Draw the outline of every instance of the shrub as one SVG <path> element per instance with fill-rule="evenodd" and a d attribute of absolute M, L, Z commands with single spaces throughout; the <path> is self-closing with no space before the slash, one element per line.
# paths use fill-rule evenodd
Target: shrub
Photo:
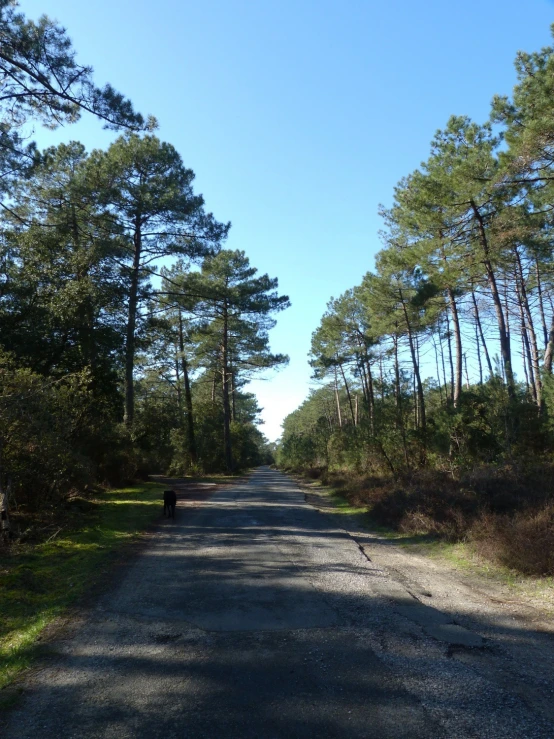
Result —
<path fill-rule="evenodd" d="M 525 574 L 539 576 L 554 576 L 554 504 L 550 503 L 535 512 L 520 512 L 513 515 L 493 515 L 483 516 L 473 527 L 471 534 L 479 553 L 505 566 Z"/>
<path fill-rule="evenodd" d="M 124 476 L 130 469 L 127 438 L 114 424 L 110 409 L 103 406 L 94 394 L 90 374 L 86 369 L 54 380 L 17 366 L 11 356 L 0 352 L 0 413 L 2 420 L 0 436 L 1 465 L 4 485 L 9 481 L 16 500 L 33 508 L 61 499 L 74 489 L 82 489 L 99 479 Z"/>

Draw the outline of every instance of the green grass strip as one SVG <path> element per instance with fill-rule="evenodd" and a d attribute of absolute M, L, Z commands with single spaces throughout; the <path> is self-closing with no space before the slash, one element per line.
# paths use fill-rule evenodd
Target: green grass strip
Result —
<path fill-rule="evenodd" d="M 146 482 L 140 485 L 101 493 L 86 503 L 86 511 L 78 518 L 72 514 L 72 528 L 61 532 L 50 541 L 32 546 L 24 546 L 0 557 L 0 689 L 8 685 L 23 670 L 31 665 L 37 651 L 37 639 L 45 627 L 109 574 L 114 555 L 123 545 L 136 539 L 161 513 L 162 485 Z"/>

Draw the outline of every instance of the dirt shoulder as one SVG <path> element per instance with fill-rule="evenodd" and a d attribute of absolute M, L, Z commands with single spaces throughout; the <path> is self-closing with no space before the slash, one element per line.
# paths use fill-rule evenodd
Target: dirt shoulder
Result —
<path fill-rule="evenodd" d="M 504 572 L 477 559 L 471 561 L 467 559 L 454 562 L 439 549 L 423 547 L 409 539 L 398 538 L 392 539 L 377 531 L 372 531 L 362 515 L 348 512 L 340 514 L 341 527 L 348 531 L 369 559 L 379 565 L 395 579 L 400 581 L 419 600 L 435 607 L 468 615 L 486 612 L 500 619 L 510 618 L 523 621 L 531 627 L 545 632 L 554 633 L 554 587 L 549 587 L 535 579 L 522 576 L 511 578 L 508 583 Z M 307 502 L 325 514 L 337 514 L 337 508 L 330 489 L 295 479 L 304 491 Z"/>
<path fill-rule="evenodd" d="M 481 636 L 484 646 L 478 649 L 449 648 L 449 656 L 460 661 L 503 688 L 519 695 L 525 703 L 554 722 L 554 692 L 551 681 L 554 668 L 554 588 L 522 576 L 518 580 L 507 582 L 505 573 L 491 566 L 487 571 L 483 563 L 462 561 L 454 563 L 439 551 L 427 550 L 399 539 L 393 540 L 380 532 L 371 530 L 364 514 L 340 511 L 330 489 L 295 478 L 296 482 L 304 491 L 306 501 L 349 533 L 368 560 L 416 601 L 444 614 L 455 624 Z"/>

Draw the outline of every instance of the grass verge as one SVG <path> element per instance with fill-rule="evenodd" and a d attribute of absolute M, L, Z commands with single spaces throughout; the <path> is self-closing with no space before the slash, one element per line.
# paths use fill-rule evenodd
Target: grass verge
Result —
<path fill-rule="evenodd" d="M 30 667 L 38 651 L 41 635 L 45 628 L 94 587 L 108 577 L 116 555 L 125 544 L 135 540 L 160 514 L 161 485 L 153 483 L 144 483 L 139 485 L 99 493 L 91 499 L 76 498 L 70 503 L 61 523 L 59 531 L 42 543 L 15 545 L 7 552 L 0 552 L 0 690 L 9 685 L 22 670 Z M 13 696 L 6 695 L 6 702 L 12 702 Z M 0 707 L 2 707 L 2 696 L 0 692 Z"/>

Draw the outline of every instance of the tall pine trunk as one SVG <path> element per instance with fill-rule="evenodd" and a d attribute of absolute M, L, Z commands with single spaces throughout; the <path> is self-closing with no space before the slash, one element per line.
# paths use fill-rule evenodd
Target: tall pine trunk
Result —
<path fill-rule="evenodd" d="M 397 425 L 400 430 L 406 467 L 410 467 L 409 457 L 406 440 L 406 431 L 404 425 L 404 421 L 402 403 L 400 377 L 400 373 L 398 355 L 398 334 L 396 331 L 393 335 L 394 349 L 395 395 L 397 414 Z M 396 321 L 396 329 L 398 329 L 398 324 Z"/>
<path fill-rule="evenodd" d="M 549 334 L 548 342 L 544 357 L 543 366 L 547 373 L 552 373 L 552 364 L 554 353 L 554 311 L 552 317 Z"/>
<path fill-rule="evenodd" d="M 137 215 L 135 222 L 135 232 L 133 237 L 134 247 L 133 263 L 131 273 L 128 310 L 125 353 L 124 412 L 124 423 L 128 428 L 132 427 L 134 420 L 134 363 L 136 339 L 135 335 L 138 300 L 138 292 L 140 273 L 140 265 L 142 246 L 142 239 L 140 219 Z"/>
<path fill-rule="evenodd" d="M 515 281 L 516 293 L 520 318 L 520 330 L 522 345 L 522 354 L 524 374 L 526 379 L 527 389 L 532 395 L 535 402 L 537 401 L 536 394 L 530 348 L 526 328 L 524 313 L 521 296 L 518 276 L 516 272 Z"/>
<path fill-rule="evenodd" d="M 447 292 L 449 301 L 454 333 L 455 346 L 456 350 L 456 359 L 453 388 L 453 403 L 454 407 L 458 407 L 462 384 L 462 345 L 460 324 L 458 310 L 455 298 L 454 293 L 451 287 L 447 287 Z"/>
<path fill-rule="evenodd" d="M 454 392 L 455 376 L 453 358 L 450 326 L 450 322 L 448 312 L 445 316 L 447 331 L 446 329 L 446 333 L 448 352 L 450 371 L 450 399 L 453 404 L 454 398 Z"/>
<path fill-rule="evenodd" d="M 534 388 L 533 394 L 535 401 L 540 409 L 542 405 L 542 383 L 540 375 L 538 343 L 532 314 L 529 303 L 521 258 L 518 250 L 516 246 L 515 252 L 517 272 L 515 278 L 519 277 L 519 281 L 518 300 L 525 318 L 522 315 L 522 320 L 527 330 L 527 343 L 529 347 L 532 376 L 532 380 Z M 518 280 L 516 278 L 516 289 Z"/>
<path fill-rule="evenodd" d="M 339 363 L 339 365 L 341 372 L 348 401 L 351 414 L 352 422 L 355 427 L 356 424 L 355 414 L 354 410 L 350 391 L 342 363 Z"/>
<path fill-rule="evenodd" d="M 495 272 L 490 257 L 490 251 L 483 217 L 472 199 L 470 202 L 478 226 L 479 240 L 481 247 L 483 259 L 482 262 L 485 268 L 488 282 L 495 310 L 497 321 L 501 356 L 502 358 L 509 398 L 513 398 L 515 394 L 515 383 L 512 365 L 509 330 L 507 328 L 503 309 L 497 284 Z"/>
<path fill-rule="evenodd" d="M 481 358 L 481 354 L 479 344 L 479 335 L 478 331 L 477 324 L 474 325 L 475 333 L 475 341 L 477 357 L 478 362 L 479 374 L 479 384 L 483 386 L 483 367 Z"/>
<path fill-rule="evenodd" d="M 442 369 L 443 377 L 443 383 L 446 400 L 447 405 L 448 404 L 449 396 L 449 391 L 446 370 L 446 364 L 445 359 L 443 342 L 440 333 L 440 323 L 439 326 L 439 344 L 441 360 Z"/>
<path fill-rule="evenodd" d="M 364 402 L 369 411 L 369 395 L 368 382 L 364 359 L 363 357 L 359 356 L 357 358 L 357 364 L 358 370 L 361 380 L 362 386 L 362 390 Z"/>
<path fill-rule="evenodd" d="M 474 315 L 478 332 L 485 356 L 490 377 L 493 377 L 493 368 L 481 323 L 479 311 L 474 290 L 472 289 L 471 293 L 474 310 Z M 480 358 L 479 346 L 477 344 L 478 354 Z"/>
<path fill-rule="evenodd" d="M 235 376 L 235 372 L 231 366 L 229 370 L 230 376 L 231 398 L 231 417 L 233 422 L 237 421 L 236 404 L 236 395 Z"/>
<path fill-rule="evenodd" d="M 453 290 L 450 285 L 446 287 L 447 296 L 454 329 L 454 335 L 456 351 L 456 357 L 455 372 L 452 368 L 452 357 L 450 337 L 450 331 L 448 336 L 449 344 L 449 351 L 451 364 L 452 382 L 452 400 L 454 407 L 458 407 L 462 384 L 462 347 L 460 323 L 458 310 Z M 443 246 L 441 245 L 442 258 L 446 266 L 447 258 Z M 442 243 L 443 235 L 441 230 L 440 236 Z"/>
<path fill-rule="evenodd" d="M 339 397 L 338 386 L 338 382 L 336 366 L 335 365 L 334 372 L 334 384 L 336 404 L 337 412 L 337 416 L 339 428 L 342 428 L 342 417 Z"/>
<path fill-rule="evenodd" d="M 440 401 L 441 405 L 443 404 L 443 399 L 442 384 L 440 376 L 440 372 L 438 354 L 437 346 L 434 332 L 432 334 L 432 338 L 434 350 L 436 365 L 436 369 L 438 385 Z"/>
<path fill-rule="evenodd" d="M 535 271 L 537 284 L 538 298 L 539 310 L 540 314 L 543 333 L 544 344 L 545 350 L 548 345 L 548 333 L 545 315 L 543 296 L 541 276 L 540 273 L 539 263 L 537 258 L 535 258 Z"/>
<path fill-rule="evenodd" d="M 415 375 L 417 388 L 417 394 L 419 401 L 419 411 L 418 415 L 419 423 L 423 432 L 426 432 L 426 421 L 425 400 L 418 359 L 417 358 L 411 324 L 401 289 L 399 294 L 402 305 L 405 320 L 411 357 Z"/>
<path fill-rule="evenodd" d="M 179 306 L 179 344 L 181 359 L 181 364 L 183 376 L 185 392 L 186 420 L 188 448 L 192 464 L 196 465 L 198 460 L 195 434 L 192 397 L 190 381 L 185 351 L 183 325 L 181 308 Z"/>
<path fill-rule="evenodd" d="M 370 428 L 373 435 L 375 434 L 375 400 L 374 385 L 370 362 L 368 357 L 366 355 L 367 381 L 368 384 L 369 402 Z"/>
<path fill-rule="evenodd" d="M 179 366 L 178 351 L 177 347 L 175 347 L 176 356 L 175 361 L 176 386 L 178 407 L 179 411 L 179 418 L 184 420 L 184 414 L 182 398 L 182 392 L 180 370 Z"/>
<path fill-rule="evenodd" d="M 223 308 L 223 332 L 221 348 L 221 361 L 222 383 L 224 421 L 224 452 L 227 471 L 233 471 L 233 466 L 232 447 L 230 427 L 231 417 L 229 382 L 228 332 L 228 307 L 225 301 Z"/>

